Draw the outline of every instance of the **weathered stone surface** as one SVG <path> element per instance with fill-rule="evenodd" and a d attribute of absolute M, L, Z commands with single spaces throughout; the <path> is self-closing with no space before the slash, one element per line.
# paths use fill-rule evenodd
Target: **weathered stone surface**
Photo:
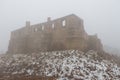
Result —
<path fill-rule="evenodd" d="M 86 33 L 84 29 L 83 20 L 77 16 L 73 14 L 67 16 L 53 20 L 50 19 L 50 16 L 47 21 L 48 22 L 32 25 L 31 26 L 29 21 L 26 22 L 26 26 L 22 28 L 11 32 L 11 38 L 9 43 L 8 52 L 9 53 L 30 53 L 42 51 L 48 51 L 63 50 L 67 50 L 72 49 L 85 51 L 87 50 L 94 49 L 92 50 L 102 51 L 102 45 L 100 41 L 95 34 L 95 36 L 90 36 Z"/>

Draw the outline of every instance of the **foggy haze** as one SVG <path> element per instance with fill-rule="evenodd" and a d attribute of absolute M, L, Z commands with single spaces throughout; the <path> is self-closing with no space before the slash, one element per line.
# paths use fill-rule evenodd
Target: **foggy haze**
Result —
<path fill-rule="evenodd" d="M 114 47 L 120 49 L 119 40 L 120 42 L 120 36 L 119 38 L 120 30 L 119 32 L 120 28 L 120 0 L 0 0 L 0 51 L 6 51 L 8 46 L 10 36 L 10 32 L 14 30 L 25 26 L 25 22 L 28 21 L 30 21 L 32 25 L 33 24 L 44 22 L 47 20 L 47 17 L 52 17 L 50 18 L 54 19 L 71 14 L 75 14 L 84 20 L 84 26 L 87 33 L 91 34 L 95 34 L 97 33 L 103 44 L 106 45 Z"/>

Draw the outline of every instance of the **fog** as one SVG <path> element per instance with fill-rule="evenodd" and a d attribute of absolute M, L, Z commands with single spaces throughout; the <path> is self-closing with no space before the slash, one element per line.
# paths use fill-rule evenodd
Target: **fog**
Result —
<path fill-rule="evenodd" d="M 71 14 L 75 14 L 80 17 L 84 20 L 84 25 L 85 29 L 88 34 L 95 34 L 97 33 L 99 38 L 101 39 L 103 44 L 105 45 L 112 46 L 112 47 L 120 49 L 119 40 L 120 42 L 120 36 L 119 38 L 120 30 L 119 32 L 120 28 L 120 0 L 0 0 L 0 51 L 5 52 L 7 49 L 9 41 L 10 36 L 10 32 L 14 30 L 22 27 L 25 25 L 25 21 L 29 21 L 28 20 L 33 24 L 44 22 L 47 20 L 47 17 L 51 17 L 53 19 L 61 17 L 67 15 Z"/>

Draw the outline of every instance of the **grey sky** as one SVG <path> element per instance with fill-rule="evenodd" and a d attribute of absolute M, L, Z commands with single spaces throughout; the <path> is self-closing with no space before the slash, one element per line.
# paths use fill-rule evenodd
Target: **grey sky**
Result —
<path fill-rule="evenodd" d="M 119 50 L 120 48 L 119 42 L 120 40 L 120 36 L 119 38 L 120 30 L 120 0 L 0 0 L 0 51 L 5 51 L 7 50 L 8 42 L 10 34 L 10 31 L 17 29 L 24 26 L 25 25 L 25 21 L 27 20 L 31 21 L 31 25 L 32 24 L 38 23 L 46 21 L 47 17 L 49 16 L 53 19 L 67 15 L 73 13 L 84 19 L 84 25 L 87 32 L 87 33 L 92 34 L 93 34 L 97 33 L 99 37 L 102 40 L 103 44 L 118 48 Z"/>

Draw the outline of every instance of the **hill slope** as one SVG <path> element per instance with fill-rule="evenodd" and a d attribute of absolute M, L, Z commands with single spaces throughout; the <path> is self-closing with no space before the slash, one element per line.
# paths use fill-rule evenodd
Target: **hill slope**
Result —
<path fill-rule="evenodd" d="M 76 50 L 68 50 L 64 51 L 60 51 L 48 52 L 44 52 L 29 54 L 24 54 L 6 55 L 1 55 L 0 58 L 0 74 L 1 74 L 5 75 L 3 76 L 4 78 L 7 74 L 7 78 L 10 78 L 10 75 L 16 75 L 33 76 L 53 76 L 59 80 L 96 80 L 119 80 L 120 78 L 120 66 L 119 68 L 116 64 L 102 58 L 98 56 L 97 52 L 91 50 L 86 53 Z"/>

